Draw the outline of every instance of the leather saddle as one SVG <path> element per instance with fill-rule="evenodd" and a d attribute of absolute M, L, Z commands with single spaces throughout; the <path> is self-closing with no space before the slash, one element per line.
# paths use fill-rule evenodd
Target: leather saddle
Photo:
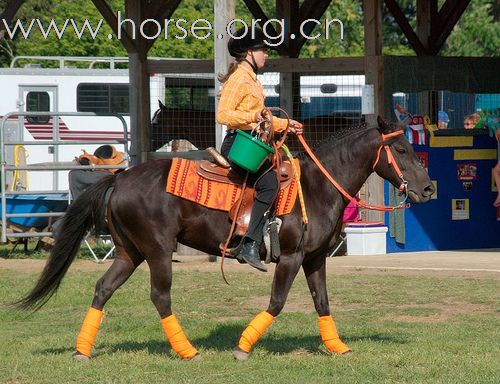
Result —
<path fill-rule="evenodd" d="M 239 186 L 243 185 L 244 179 L 237 173 L 231 169 L 229 163 L 216 149 L 211 147 L 206 150 L 213 157 L 213 161 L 203 160 L 196 161 L 197 171 L 200 176 L 206 179 L 222 183 L 235 185 Z M 235 235 L 242 236 L 246 233 L 249 224 L 251 212 L 254 200 L 254 196 L 255 192 L 253 186 L 247 185 L 239 200 L 234 203 L 229 212 L 229 218 L 236 221 Z M 289 160 L 282 160 L 280 163 L 280 170 L 273 169 L 277 174 L 280 185 L 279 190 L 286 188 L 292 182 L 294 175 L 292 165 Z M 280 155 L 282 159 L 286 159 L 285 153 L 280 150 Z M 241 199 L 241 205 L 236 218 L 236 211 Z"/>

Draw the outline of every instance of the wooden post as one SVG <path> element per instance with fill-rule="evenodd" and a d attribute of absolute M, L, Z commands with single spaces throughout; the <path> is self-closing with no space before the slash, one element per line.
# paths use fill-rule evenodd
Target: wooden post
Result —
<path fill-rule="evenodd" d="M 417 0 L 417 25 L 416 32 L 419 39 L 427 52 L 431 52 L 433 40 L 432 37 L 433 18 L 435 18 L 437 13 L 437 0 Z M 430 90 L 419 93 L 419 107 L 418 114 L 427 115 L 431 118 L 431 122 L 437 124 L 437 113 L 438 107 L 437 103 L 438 99 L 437 90 Z M 417 113 L 417 110 L 412 112 Z"/>
<path fill-rule="evenodd" d="M 278 19 L 284 20 L 284 31 L 280 31 L 285 35 L 284 42 L 285 49 L 280 52 L 285 55 L 290 58 L 295 58 L 299 56 L 300 48 L 296 48 L 296 38 L 298 38 L 298 24 L 299 4 L 298 0 L 276 0 L 276 11 Z M 300 74 L 289 72 L 281 72 L 280 75 L 279 89 L 280 107 L 286 111 L 291 118 L 300 119 Z"/>
<path fill-rule="evenodd" d="M 227 44 L 229 40 L 229 37 L 226 31 L 226 26 L 235 16 L 235 4 L 234 0 L 214 0 L 214 7 L 214 68 L 215 80 L 214 84 L 215 94 L 215 110 L 217 110 L 218 102 L 218 95 L 221 85 L 217 78 L 219 73 L 226 73 L 229 65 L 232 59 L 227 49 Z M 225 135 L 225 126 L 222 125 L 215 122 L 215 128 L 216 148 L 220 149 Z"/>
<path fill-rule="evenodd" d="M 139 26 L 142 20 L 146 18 L 146 11 L 144 3 L 138 0 L 128 0 L 126 3 L 126 15 L 135 23 L 135 37 L 133 49 L 128 51 L 129 56 L 130 104 L 130 132 L 132 137 L 130 154 L 131 158 L 131 164 L 136 165 L 147 160 L 147 154 L 150 150 L 151 145 L 149 124 L 150 126 L 150 95 L 149 76 L 147 72 L 147 54 L 149 47 L 149 40 L 143 38 L 139 32 Z M 129 28 L 133 28 L 133 26 L 127 23 Z M 133 33 L 129 33 L 130 37 L 134 35 Z"/>
<path fill-rule="evenodd" d="M 136 52 L 129 52 L 129 65 L 130 95 L 129 99 L 130 105 L 130 131 L 132 139 L 130 153 L 130 161 L 132 165 L 137 165 L 147 160 L 147 154 L 150 150 L 150 131 L 149 127 L 150 123 L 150 98 L 149 77 L 146 68 L 147 67 L 146 56 Z"/>
<path fill-rule="evenodd" d="M 365 39 L 364 43 L 365 51 L 365 84 L 374 84 L 374 93 L 375 97 L 374 104 L 374 114 L 366 115 L 365 117 L 367 124 L 372 126 L 377 124 L 377 115 L 384 116 L 384 108 L 385 102 L 390 102 L 390 100 L 384 100 L 384 70 L 382 52 L 382 0 L 364 0 L 364 31 Z M 368 179 L 365 184 L 364 190 L 365 194 L 364 198 L 370 203 L 379 205 L 384 203 L 384 186 L 383 181 L 377 174 L 372 174 Z M 366 220 L 381 221 L 385 220 L 382 212 L 374 211 L 366 211 L 364 214 Z"/>

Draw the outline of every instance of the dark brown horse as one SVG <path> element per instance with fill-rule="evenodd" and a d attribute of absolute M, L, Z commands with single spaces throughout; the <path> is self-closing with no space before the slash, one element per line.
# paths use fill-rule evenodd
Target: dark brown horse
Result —
<path fill-rule="evenodd" d="M 178 242 L 211 254 L 219 254 L 219 244 L 225 240 L 230 228 L 227 213 L 209 209 L 165 192 L 165 184 L 172 160 L 157 160 L 142 164 L 116 175 L 111 175 L 93 185 L 70 206 L 64 219 L 60 235 L 35 288 L 17 303 L 22 309 L 38 309 L 54 294 L 78 251 L 82 237 L 94 226 L 99 224 L 106 209 L 105 196 L 107 191 L 113 188 L 107 207 L 106 221 L 117 247 L 117 256 L 110 268 L 97 283 L 92 303 L 77 341 L 77 357 L 83 359 L 88 357 L 102 318 L 102 309 L 112 295 L 130 276 L 142 261 L 148 262 L 151 276 L 151 299 L 158 311 L 165 332 L 174 350 L 183 358 L 196 358 L 198 353 L 185 336 L 171 309 L 172 254 Z M 302 265 L 319 319 L 320 333 L 327 348 L 332 352 L 343 353 L 350 351 L 339 339 L 330 311 L 325 281 L 325 258 L 334 245 L 341 230 L 343 211 L 348 202 L 327 180 L 309 157 L 303 154 L 299 156 L 301 165 L 301 179 L 309 220 L 308 227 L 303 227 L 301 220 L 301 211 L 298 201 L 291 215 L 284 216 L 280 233 L 281 255 L 276 265 L 269 307 L 254 318 L 242 335 L 234 356 L 240 359 L 247 358 L 252 346 L 283 308 L 291 285 Z M 407 183 L 407 196 L 412 203 L 422 203 L 428 201 L 434 189 L 426 172 L 403 135 L 381 136 L 401 128 L 385 123 L 379 119 L 378 128 L 359 127 L 348 130 L 342 135 L 322 142 L 314 151 L 323 165 L 349 194 L 354 195 L 373 171 L 374 163 L 376 173 L 397 187 L 401 186 L 401 179 L 389 163 L 385 151 L 378 151 L 383 144 L 389 147 Z"/>
<path fill-rule="evenodd" d="M 154 113 L 151 123 L 151 132 L 152 148 L 155 150 L 172 140 L 187 140 L 197 148 L 202 149 L 215 145 L 216 137 L 213 127 L 213 123 L 215 120 L 215 112 L 208 110 L 180 109 L 170 108 L 159 102 L 159 109 Z M 303 120 L 304 127 L 307 127 L 309 140 L 312 142 L 317 142 L 329 137 L 338 130 L 342 130 L 355 125 L 359 123 L 359 118 L 350 118 L 331 115 L 326 115 L 322 116 L 317 116 Z M 291 137 L 287 144 L 292 151 L 300 148 L 298 142 Z"/>

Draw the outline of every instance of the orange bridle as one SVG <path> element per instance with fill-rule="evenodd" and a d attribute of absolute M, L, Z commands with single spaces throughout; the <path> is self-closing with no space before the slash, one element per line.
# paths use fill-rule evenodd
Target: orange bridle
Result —
<path fill-rule="evenodd" d="M 383 144 L 387 139 L 401 135 L 404 133 L 402 129 L 388 134 L 381 134 L 382 143 L 379 148 L 377 152 L 377 156 L 372 168 L 374 171 L 380 159 L 380 154 L 383 147 L 386 152 L 389 165 L 392 165 L 397 175 L 402 181 L 399 189 L 401 192 L 405 192 L 407 187 L 407 182 L 404 178 L 403 174 L 398 165 L 396 161 L 389 145 Z"/>
<path fill-rule="evenodd" d="M 403 202 L 396 206 L 373 205 L 361 200 L 355 196 L 351 196 L 330 174 L 319 161 L 303 137 L 301 133 L 298 133 L 297 136 L 300 142 L 313 161 L 325 176 L 334 186 L 347 200 L 353 202 L 358 207 L 372 210 L 383 211 L 393 211 L 397 209 L 407 208 L 410 204 L 406 203 L 407 194 Z M 387 154 L 389 164 L 393 166 L 398 176 L 402 181 L 399 189 L 406 194 L 407 186 L 407 182 L 404 178 L 402 172 L 397 164 L 389 146 L 389 145 L 383 143 L 388 139 L 403 134 L 403 130 L 399 130 L 388 134 L 381 134 L 382 143 L 377 151 L 377 157 L 373 166 L 374 170 L 379 161 L 382 148 L 384 148 Z"/>

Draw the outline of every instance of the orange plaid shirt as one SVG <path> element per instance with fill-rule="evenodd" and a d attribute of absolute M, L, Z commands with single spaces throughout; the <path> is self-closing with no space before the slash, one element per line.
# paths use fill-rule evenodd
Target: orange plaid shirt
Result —
<path fill-rule="evenodd" d="M 255 118 L 257 112 L 261 112 L 264 107 L 264 89 L 254 72 L 249 68 L 240 64 L 223 85 L 217 111 L 217 122 L 226 125 L 228 130 L 233 129 L 252 130 L 257 122 Z M 273 127 L 276 132 L 281 132 L 287 128 L 287 119 L 273 117 Z"/>

